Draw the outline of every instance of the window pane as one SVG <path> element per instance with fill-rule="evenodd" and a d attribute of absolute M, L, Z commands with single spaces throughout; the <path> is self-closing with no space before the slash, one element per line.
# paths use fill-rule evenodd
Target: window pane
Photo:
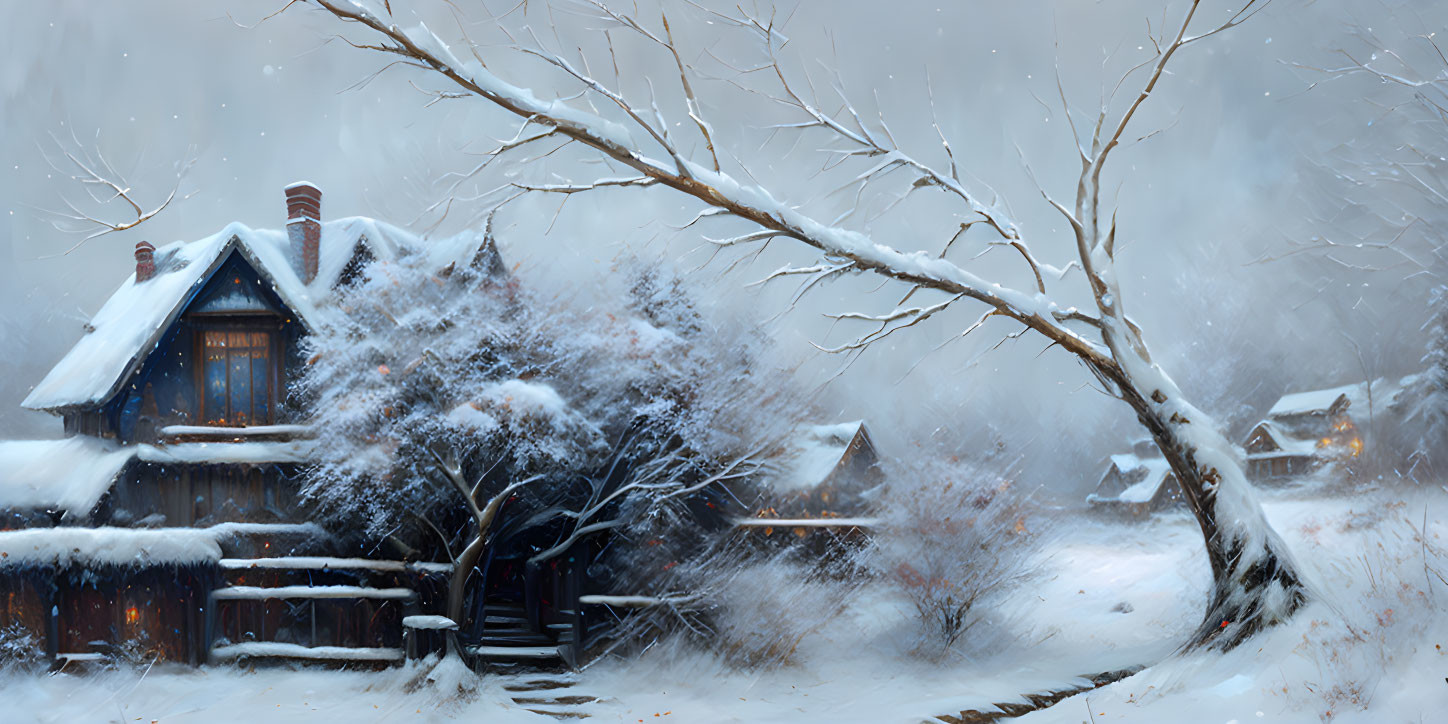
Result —
<path fill-rule="evenodd" d="M 269 351 L 265 345 L 267 335 L 261 334 L 253 337 L 260 337 L 261 345 L 253 347 L 251 351 L 251 383 L 253 399 L 252 409 L 253 413 L 252 424 L 267 424 L 269 420 Z"/>
<path fill-rule="evenodd" d="M 227 363 L 225 353 L 208 351 L 204 364 L 204 395 L 203 402 L 205 414 L 205 422 L 209 424 L 224 424 L 227 418 Z"/>
<path fill-rule="evenodd" d="M 235 424 L 242 425 L 249 423 L 251 410 L 251 372 L 250 365 L 251 357 L 248 349 L 232 349 L 230 356 L 230 368 L 229 383 L 231 417 L 229 421 Z"/>

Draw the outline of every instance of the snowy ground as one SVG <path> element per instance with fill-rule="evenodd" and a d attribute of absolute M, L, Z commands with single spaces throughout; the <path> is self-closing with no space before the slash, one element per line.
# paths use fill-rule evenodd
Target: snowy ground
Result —
<path fill-rule="evenodd" d="M 710 657 L 659 649 L 631 662 L 603 662 L 554 695 L 600 697 L 573 708 L 597 721 L 910 723 L 1084 683 L 1076 677 L 1140 664 L 1155 664 L 1137 675 L 1019 719 L 1024 724 L 1098 722 L 1439 722 L 1448 703 L 1448 659 L 1439 644 L 1448 644 L 1448 588 L 1427 582 L 1447 564 L 1430 547 L 1443 544 L 1448 497 L 1437 491 L 1406 496 L 1384 493 L 1312 500 L 1299 493 L 1268 495 L 1267 512 L 1315 580 L 1320 599 L 1290 623 L 1227 655 L 1172 656 L 1199 614 L 1208 577 L 1195 526 L 1184 516 L 1123 525 L 1073 515 L 1044 558 L 1042 578 L 1018 593 L 962 657 L 943 664 L 926 664 L 912 658 L 909 610 L 883 590 L 862 592 L 848 611 L 801 642 L 793 665 L 765 673 L 741 673 Z M 493 722 L 556 721 L 528 711 L 527 695 L 504 690 L 505 679 L 486 677 L 470 701 L 442 700 L 450 684 L 414 690 L 415 670 L 404 668 L 379 673 L 273 669 L 247 673 L 214 667 L 198 671 L 168 670 L 0 679 L 1 720 L 46 722 L 395 721 L 482 719 Z M 1416 537 L 1426 518 L 1428 547 Z"/>

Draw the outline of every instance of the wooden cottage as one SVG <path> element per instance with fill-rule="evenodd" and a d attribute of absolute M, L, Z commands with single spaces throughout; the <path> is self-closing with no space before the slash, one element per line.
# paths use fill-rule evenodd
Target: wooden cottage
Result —
<path fill-rule="evenodd" d="M 449 564 L 385 559 L 308 521 L 298 502 L 299 473 L 312 451 L 303 403 L 288 396 L 288 384 L 301 368 L 299 341 L 337 311 L 326 302 L 370 261 L 420 253 L 438 268 L 471 264 L 495 273 L 500 267 L 495 248 L 478 232 L 427 243 L 390 225 L 360 217 L 321 222 L 319 189 L 301 182 L 286 188 L 288 217 L 285 231 L 252 229 L 235 222 L 206 239 L 156 248 L 144 241 L 136 246 L 134 271 L 86 326 L 84 335 L 25 399 L 24 406 L 63 418 L 64 440 L 0 442 L 0 609 L 8 636 L 27 637 L 56 663 L 127 654 L 190 662 L 267 658 L 386 662 L 403 658 L 405 620 L 427 630 L 434 626 Z"/>
<path fill-rule="evenodd" d="M 1378 419 L 1399 415 L 1404 391 L 1412 388 L 1415 376 L 1399 379 L 1378 378 L 1370 383 L 1358 383 L 1285 395 L 1272 406 L 1266 418 L 1250 430 L 1243 445 L 1247 454 L 1247 474 L 1256 482 L 1280 482 L 1309 474 L 1330 464 L 1351 465 L 1360 460 L 1365 448 L 1363 425 Z"/>
<path fill-rule="evenodd" d="M 752 535 L 804 538 L 813 533 L 827 531 L 837 537 L 848 537 L 874 525 L 871 500 L 883 479 L 877 453 L 864 421 L 854 421 L 840 424 L 805 426 L 776 456 L 779 465 L 773 474 L 760 477 L 751 515 L 736 520 L 735 525 Z"/>
<path fill-rule="evenodd" d="M 1159 456 L 1145 456 L 1134 454 L 1111 455 L 1106 469 L 1094 492 L 1087 496 L 1087 503 L 1095 509 L 1136 517 L 1182 506 L 1183 502 L 1180 487 L 1166 460 Z"/>

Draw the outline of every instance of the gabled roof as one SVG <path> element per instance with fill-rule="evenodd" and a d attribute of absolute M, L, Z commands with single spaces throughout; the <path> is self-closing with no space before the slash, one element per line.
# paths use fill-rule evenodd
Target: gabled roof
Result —
<path fill-rule="evenodd" d="M 836 471 L 848 464 L 852 447 L 859 441 L 858 453 L 876 454 L 863 420 L 839 424 L 806 426 L 793 441 L 786 452 L 790 457 L 781 473 L 770 480 L 770 486 L 777 492 L 787 493 L 815 489 L 833 477 Z"/>
<path fill-rule="evenodd" d="M 1305 414 L 1319 414 L 1350 405 L 1352 401 L 1349 393 L 1360 385 L 1354 384 L 1339 387 L 1288 394 L 1279 399 L 1269 411 L 1269 416 L 1281 416 Z"/>
<path fill-rule="evenodd" d="M 211 236 L 194 242 L 174 242 L 155 251 L 155 275 L 138 284 L 133 273 L 94 316 L 81 339 L 21 403 L 24 407 L 41 410 L 96 406 L 107 402 L 139 367 L 164 334 L 218 268 L 234 251 L 244 258 L 308 329 L 326 324 L 324 304 L 360 243 L 376 258 L 385 260 L 422 252 L 437 269 L 452 263 L 466 264 L 486 249 L 484 233 L 471 231 L 446 239 L 425 241 L 404 230 L 371 219 L 352 217 L 322 223 L 317 278 L 304 284 L 294 269 L 288 236 L 284 230 L 256 230 L 235 222 Z"/>
<path fill-rule="evenodd" d="M 1370 391 L 1367 382 L 1354 383 L 1326 389 L 1300 392 L 1285 395 L 1277 401 L 1268 413 L 1268 417 L 1276 417 L 1309 414 L 1322 414 L 1345 407 L 1355 408 L 1365 414 L 1368 406 L 1369 390 L 1372 395 L 1375 408 L 1380 411 L 1398 403 L 1401 393 L 1418 378 L 1415 374 L 1400 379 L 1378 378 L 1372 381 Z"/>
<path fill-rule="evenodd" d="M 1312 455 L 1317 453 L 1317 439 L 1303 439 L 1292 436 L 1280 426 L 1271 420 L 1264 420 L 1254 427 L 1248 435 L 1248 442 L 1259 432 L 1265 434 L 1276 450 L 1259 453 L 1249 453 L 1249 456 L 1276 455 L 1280 454 L 1303 455 Z"/>
<path fill-rule="evenodd" d="M 1113 467 L 1124 476 L 1133 477 L 1140 475 L 1140 479 L 1126 487 L 1123 491 L 1116 495 L 1090 494 L 1087 498 L 1088 503 L 1098 504 L 1107 503 L 1146 503 L 1155 498 L 1171 471 L 1169 463 L 1162 457 L 1143 458 L 1133 454 L 1118 454 L 1110 456 L 1111 462 L 1107 474 Z M 1107 481 L 1103 474 L 1102 485 Z"/>

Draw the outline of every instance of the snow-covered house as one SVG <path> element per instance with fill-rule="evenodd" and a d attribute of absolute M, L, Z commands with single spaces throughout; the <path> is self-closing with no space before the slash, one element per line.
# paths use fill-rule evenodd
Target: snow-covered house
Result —
<path fill-rule="evenodd" d="M 1248 474 L 1254 481 L 1267 482 L 1305 475 L 1330 463 L 1351 463 L 1363 454 L 1365 445 L 1362 427 L 1377 418 L 1396 415 L 1404 390 L 1410 388 L 1415 377 L 1400 379 L 1380 378 L 1372 381 L 1284 395 L 1269 410 L 1267 417 L 1250 430 L 1243 445 L 1246 452 Z"/>
<path fill-rule="evenodd" d="M 0 613 L 19 623 L 53 659 L 82 658 L 125 644 L 144 646 L 169 660 L 196 661 L 256 656 L 388 661 L 401 657 L 404 616 L 430 612 L 445 565 L 384 560 L 336 548 L 297 503 L 297 476 L 312 446 L 301 403 L 288 397 L 288 382 L 302 369 L 299 340 L 340 312 L 328 306 L 328 298 L 372 260 L 422 253 L 437 269 L 472 264 L 495 274 L 501 267 L 495 248 L 479 232 L 428 243 L 385 223 L 358 217 L 321 222 L 319 189 L 303 182 L 286 188 L 286 230 L 251 229 L 237 222 L 204 239 L 160 247 L 140 242 L 132 273 L 85 327 L 85 334 L 25 398 L 24 406 L 62 417 L 66 439 L 0 442 Z"/>
<path fill-rule="evenodd" d="M 1135 453 L 1110 455 L 1106 469 L 1094 492 L 1087 496 L 1087 503 L 1094 508 L 1136 516 L 1140 516 L 1182 505 L 1182 495 L 1179 485 L 1167 461 L 1159 455 L 1151 455 L 1141 446 L 1137 446 Z"/>
<path fill-rule="evenodd" d="M 752 515 L 735 520 L 738 527 L 770 537 L 781 530 L 802 538 L 814 531 L 829 530 L 844 534 L 869 527 L 876 521 L 869 516 L 872 493 L 884 479 L 878 465 L 879 457 L 863 420 L 829 425 L 806 425 L 776 456 L 780 462 L 772 475 L 761 476 L 759 496 L 752 506 Z"/>

